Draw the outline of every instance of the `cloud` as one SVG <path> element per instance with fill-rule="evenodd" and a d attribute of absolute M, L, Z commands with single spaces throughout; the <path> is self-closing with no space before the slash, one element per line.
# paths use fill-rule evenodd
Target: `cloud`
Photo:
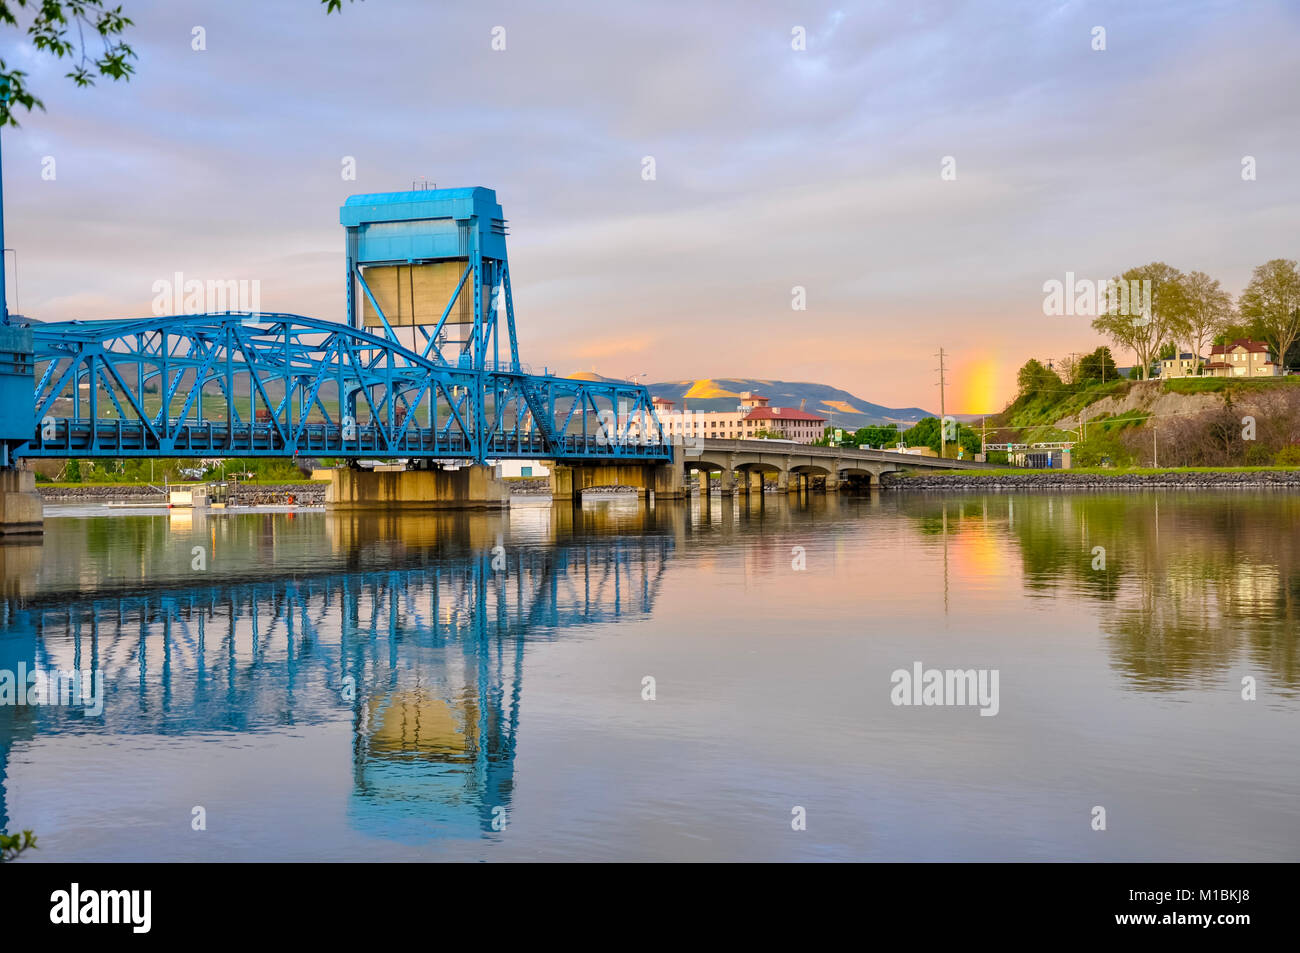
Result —
<path fill-rule="evenodd" d="M 1105 275 L 1154 259 L 1208 271 L 1236 292 L 1255 263 L 1294 255 L 1300 183 L 1288 170 L 1300 152 L 1296 9 L 1285 4 L 1155 3 L 925 2 L 903 5 L 741 3 L 628 5 L 508 2 L 490 10 L 385 0 L 325 16 L 316 4 L 131 0 L 138 73 L 133 82 L 73 90 L 56 64 L 29 64 L 48 111 L 5 133 L 8 244 L 19 249 L 24 310 L 48 319 L 142 311 L 154 280 L 178 270 L 201 277 L 260 279 L 265 305 L 323 317 L 342 317 L 342 239 L 336 210 L 348 193 L 408 188 L 413 180 L 495 187 L 511 222 L 511 256 L 522 356 L 534 366 L 568 367 L 600 357 L 603 372 L 665 379 L 726 374 L 815 379 L 889 405 L 933 404 L 928 356 L 941 344 L 969 363 L 992 347 L 1001 366 L 1097 346 L 1088 324 L 1042 317 L 1041 283 L 1066 272 Z M 1245 184 L 1238 171 L 1243 154 L 1257 156 L 1259 180 Z M 807 288 L 808 312 L 790 311 L 792 286 Z M 808 51 L 790 49 L 792 26 L 808 29 Z M 1090 50 L 1093 25 L 1106 25 L 1107 51 Z M 207 29 L 207 51 L 190 49 L 192 26 Z M 40 179 L 42 157 L 56 157 L 57 180 Z M 506 27 L 507 50 L 490 49 L 491 29 Z M 955 157 L 957 180 L 939 178 L 942 157 Z M 642 181 L 641 158 L 655 156 L 657 179 Z M 357 180 L 341 179 L 343 156 L 356 159 Z"/>

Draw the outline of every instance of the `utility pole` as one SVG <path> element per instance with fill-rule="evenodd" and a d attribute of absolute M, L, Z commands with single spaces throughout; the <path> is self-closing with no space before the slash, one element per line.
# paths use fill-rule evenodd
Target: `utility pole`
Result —
<path fill-rule="evenodd" d="M 987 419 L 985 415 L 981 421 L 981 454 L 985 461 L 987 461 L 986 438 L 986 429 Z"/>
<path fill-rule="evenodd" d="M 1153 440 L 1153 468 L 1158 468 L 1158 431 L 1156 423 L 1153 416 L 1152 422 Z"/>
<path fill-rule="evenodd" d="M 3 198 L 2 161 L 0 161 L 0 322 L 6 327 L 9 323 L 9 314 L 7 309 L 6 266 L 4 255 Z M 10 96 L 9 85 L 7 81 L 0 81 L 0 103 L 4 103 L 4 115 L 8 116 L 8 104 Z"/>
<path fill-rule="evenodd" d="M 939 380 L 941 408 L 940 427 L 940 459 L 946 458 L 946 418 L 945 395 L 945 380 L 944 349 L 941 347 L 938 353 L 939 363 Z"/>

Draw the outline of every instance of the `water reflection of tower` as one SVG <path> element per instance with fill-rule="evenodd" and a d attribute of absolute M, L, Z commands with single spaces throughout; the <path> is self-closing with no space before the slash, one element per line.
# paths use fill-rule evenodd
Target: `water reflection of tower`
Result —
<path fill-rule="evenodd" d="M 354 782 L 348 815 L 357 829 L 382 836 L 417 842 L 441 836 L 471 836 L 490 829 L 508 807 L 511 795 L 522 676 L 524 626 L 508 626 L 505 633 L 489 635 L 487 601 L 474 599 L 471 606 L 443 606 L 440 617 L 414 645 L 404 646 L 401 664 L 395 667 L 367 656 L 360 640 L 352 664 L 359 689 L 354 714 L 353 766 Z M 478 573 L 472 588 L 482 590 L 483 574 Z"/>
<path fill-rule="evenodd" d="M 30 740 L 36 729 L 32 708 L 11 704 L 0 705 L 0 831 L 10 831 L 11 820 L 15 820 L 15 826 L 21 829 L 21 820 L 9 818 L 7 792 L 11 751 L 16 742 Z M 30 619 L 25 612 L 16 611 L 7 600 L 0 600 L 0 670 L 11 673 L 18 671 L 20 664 L 26 668 L 35 667 L 35 641 Z"/>
<path fill-rule="evenodd" d="M 355 827 L 372 834 L 419 844 L 442 836 L 472 836 L 499 829 L 512 797 L 525 645 L 528 641 L 552 639 L 570 627 L 637 617 L 650 613 L 673 545 L 668 536 L 578 536 L 556 546 L 514 549 L 498 563 L 481 553 L 436 568 L 387 579 L 353 595 L 347 604 L 342 635 L 348 654 L 340 671 L 358 686 L 353 708 L 353 787 L 348 816 Z"/>

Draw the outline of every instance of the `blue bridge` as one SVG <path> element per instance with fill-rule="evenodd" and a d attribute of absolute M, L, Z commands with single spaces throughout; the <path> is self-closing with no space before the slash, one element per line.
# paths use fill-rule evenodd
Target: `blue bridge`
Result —
<path fill-rule="evenodd" d="M 671 450 L 646 388 L 629 383 L 579 380 L 532 372 L 519 356 L 501 206 L 489 188 L 467 188 L 356 195 L 342 205 L 340 219 L 346 231 L 346 324 L 289 314 L 230 311 L 117 320 L 68 321 L 5 328 L 0 333 L 0 400 L 5 408 L 0 433 L 0 466 L 10 467 L 21 457 L 107 457 L 322 456 L 471 461 L 510 458 L 656 463 L 670 460 Z"/>

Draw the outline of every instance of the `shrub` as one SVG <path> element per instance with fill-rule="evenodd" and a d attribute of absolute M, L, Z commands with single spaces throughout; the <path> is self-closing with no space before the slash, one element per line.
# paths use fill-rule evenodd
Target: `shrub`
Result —
<path fill-rule="evenodd" d="M 1294 445 L 1283 448 L 1279 451 L 1274 459 L 1274 463 L 1279 466 L 1300 467 L 1300 445 Z"/>
<path fill-rule="evenodd" d="M 1268 447 L 1258 443 L 1255 443 L 1248 448 L 1245 455 L 1245 463 L 1249 466 L 1267 466 L 1272 463 L 1275 455 Z"/>

